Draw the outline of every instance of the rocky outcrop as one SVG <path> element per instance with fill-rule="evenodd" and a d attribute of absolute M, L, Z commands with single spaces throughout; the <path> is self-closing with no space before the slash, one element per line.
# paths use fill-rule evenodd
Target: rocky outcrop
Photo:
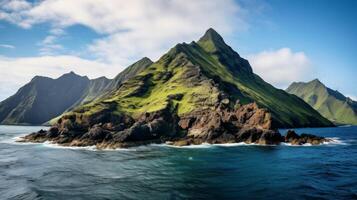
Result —
<path fill-rule="evenodd" d="M 282 137 L 278 131 L 271 128 L 271 115 L 265 109 L 261 109 L 254 103 L 241 106 L 237 103 L 234 109 L 228 109 L 229 99 L 224 99 L 218 107 L 214 110 L 209 109 L 197 111 L 185 116 L 181 117 L 179 124 L 182 129 L 187 130 L 187 135 L 183 138 L 173 143 L 177 145 L 198 144 L 205 142 L 212 143 L 230 143 L 241 142 L 263 144 L 278 144 L 282 141 Z"/>
<path fill-rule="evenodd" d="M 150 143 L 160 143 L 176 137 L 179 130 L 178 123 L 178 117 L 170 112 L 171 106 L 168 106 L 164 109 L 150 113 L 145 113 L 136 119 L 135 120 L 131 117 L 127 115 L 114 115 L 109 110 L 89 116 L 67 115 L 58 120 L 58 123 L 52 127 L 47 131 L 40 131 L 23 137 L 22 142 L 41 142 L 48 141 L 66 146 L 89 146 L 96 145 L 100 148 L 110 148 L 127 147 Z"/>
<path fill-rule="evenodd" d="M 289 143 L 293 145 L 299 145 L 308 144 L 317 145 L 322 144 L 322 143 L 331 141 L 330 139 L 326 139 L 326 138 L 313 135 L 309 134 L 303 134 L 299 135 L 295 133 L 296 132 L 292 130 L 288 130 L 285 137 L 284 138 L 286 143 Z"/>
<path fill-rule="evenodd" d="M 67 115 L 62 117 L 55 126 L 51 127 L 48 131 L 40 130 L 39 132 L 33 133 L 22 138 L 22 142 L 43 142 L 48 141 L 66 146 L 90 146 L 95 145 L 99 148 L 117 148 L 134 146 L 152 143 L 162 143 L 166 142 L 178 146 L 207 143 L 215 144 L 224 143 L 236 143 L 241 142 L 253 144 L 274 145 L 284 142 L 288 142 L 295 145 L 301 145 L 307 143 L 315 145 L 328 141 L 322 137 L 306 134 L 298 135 L 293 131 L 289 131 L 285 137 L 276 130 L 271 127 L 272 118 L 270 114 L 267 110 L 259 108 L 255 103 L 245 105 L 235 104 L 234 108 L 231 108 L 229 99 L 224 99 L 213 109 L 209 108 L 195 111 L 180 117 L 176 113 L 176 107 L 172 104 L 172 99 L 181 98 L 181 94 L 176 96 L 168 98 L 167 106 L 163 109 L 155 112 L 145 113 L 135 119 L 127 115 L 114 115 L 108 110 L 89 116 Z"/>

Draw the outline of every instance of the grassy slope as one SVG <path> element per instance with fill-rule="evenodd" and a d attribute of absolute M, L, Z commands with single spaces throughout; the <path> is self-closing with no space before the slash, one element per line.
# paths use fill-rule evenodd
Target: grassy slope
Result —
<path fill-rule="evenodd" d="M 267 83 L 258 76 L 252 73 L 249 63 L 243 59 L 227 45 L 226 45 L 223 40 L 214 30 L 210 35 L 202 37 L 198 43 L 212 57 L 217 61 L 216 65 L 221 65 L 221 67 L 225 72 L 219 74 L 220 78 L 237 86 L 244 95 L 253 101 L 255 101 L 260 105 L 267 108 L 271 111 L 278 127 L 288 126 L 292 127 L 307 126 L 317 126 L 331 125 L 329 121 L 325 119 L 304 102 L 294 96 L 289 94 L 282 90 L 277 89 Z M 215 74 L 216 69 L 212 69 L 209 73 Z M 224 67 L 221 63 L 225 63 Z"/>
<path fill-rule="evenodd" d="M 90 80 L 90 82 L 88 86 L 84 92 L 81 98 L 72 106 L 67 109 L 67 112 L 63 113 L 57 117 L 53 118 L 44 124 L 54 124 L 58 119 L 62 117 L 62 115 L 72 110 L 77 107 L 81 107 L 85 104 L 93 105 L 92 101 L 96 102 L 100 99 L 104 98 L 112 92 L 119 88 L 122 83 L 127 80 L 138 74 L 153 63 L 148 57 L 144 57 L 131 65 L 121 72 L 113 79 L 109 79 L 102 77 L 95 79 Z M 108 105 L 106 105 L 101 108 L 104 108 Z"/>
<path fill-rule="evenodd" d="M 330 89 L 317 80 L 312 81 L 307 83 L 293 83 L 287 90 L 287 92 L 297 95 L 313 107 L 320 113 L 327 118 L 336 123 L 341 124 L 357 124 L 357 109 L 356 107 L 357 103 L 347 98 L 338 92 Z"/>
<path fill-rule="evenodd" d="M 176 48 L 174 48 L 157 62 L 148 67 L 138 75 L 124 83 L 118 90 L 112 93 L 110 97 L 107 96 L 95 102 L 83 106 L 75 110 L 75 112 L 80 112 L 88 115 L 101 110 L 109 108 L 109 105 L 117 105 L 116 112 L 124 112 L 137 116 L 144 112 L 150 112 L 162 109 L 167 105 L 167 99 L 169 95 L 182 94 L 183 96 L 181 100 L 174 101 L 177 105 L 179 114 L 184 114 L 198 108 L 213 106 L 217 101 L 218 95 L 218 90 L 206 79 L 198 79 L 193 82 L 194 77 L 189 77 L 190 73 L 194 73 L 199 69 L 194 67 L 188 59 L 186 54 L 182 52 L 178 52 Z"/>
<path fill-rule="evenodd" d="M 106 90 L 111 91 L 117 89 L 120 85 L 123 82 L 139 73 L 149 66 L 153 63 L 149 58 L 145 57 L 144 57 L 126 68 L 126 69 L 121 72 L 109 83 L 105 89 Z"/>
<path fill-rule="evenodd" d="M 307 104 L 297 97 L 277 89 L 263 81 L 260 77 L 252 73 L 251 67 L 247 61 L 239 57 L 239 55 L 223 42 L 219 35 L 211 30 L 197 43 L 185 44 L 178 44 L 156 62 L 145 69 L 141 73 L 134 77 L 123 83 L 119 89 L 109 95 L 88 104 L 76 108 L 73 113 L 85 115 L 90 115 L 105 109 L 111 109 L 118 114 L 123 112 L 131 114 L 135 117 L 144 112 L 150 112 L 158 110 L 165 107 L 169 95 L 178 94 L 183 94 L 183 99 L 173 101 L 177 106 L 179 116 L 197 109 L 201 109 L 205 107 L 212 108 L 219 100 L 221 93 L 228 95 L 231 102 L 238 100 L 243 104 L 255 101 L 262 106 L 268 108 L 272 113 L 275 120 L 275 126 L 282 127 L 323 126 L 331 125 L 329 121 L 324 118 Z"/>

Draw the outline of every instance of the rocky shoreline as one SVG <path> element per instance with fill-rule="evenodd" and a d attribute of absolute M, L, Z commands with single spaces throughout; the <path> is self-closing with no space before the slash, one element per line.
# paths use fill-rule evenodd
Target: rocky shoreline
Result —
<path fill-rule="evenodd" d="M 154 143 L 164 143 L 177 146 L 196 145 L 204 143 L 216 144 L 233 143 L 238 143 L 243 142 L 248 144 L 275 145 L 285 142 L 295 145 L 302 145 L 308 143 L 314 145 L 318 145 L 329 141 L 328 139 L 308 134 L 303 134 L 299 135 L 290 129 L 284 137 L 276 129 L 272 128 L 272 119 L 271 114 L 264 109 L 260 108 L 254 103 L 243 105 L 236 103 L 233 109 L 229 105 L 229 100 L 222 100 L 220 104 L 213 109 L 204 109 L 195 111 L 183 116 L 177 116 L 175 108 L 169 99 L 166 108 L 152 113 L 145 113 L 135 119 L 127 115 L 114 115 L 109 110 L 93 115 L 88 118 L 82 115 L 66 115 L 59 119 L 58 122 L 47 131 L 41 130 L 23 137 L 19 142 L 31 142 L 40 143 L 48 141 L 54 143 L 65 146 L 72 146 L 79 147 L 95 145 L 99 149 L 105 149 L 124 148 Z"/>

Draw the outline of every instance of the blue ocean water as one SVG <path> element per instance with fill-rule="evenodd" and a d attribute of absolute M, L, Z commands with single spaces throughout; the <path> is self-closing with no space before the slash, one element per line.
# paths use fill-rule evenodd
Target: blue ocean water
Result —
<path fill-rule="evenodd" d="M 83 148 L 64 148 L 48 144 L 21 144 L 14 142 L 16 137 L 38 130 L 43 127 L 19 126 L 0 126 L 0 199 L 357 199 L 357 127 L 349 127 L 300 129 L 296 131 L 311 133 L 327 137 L 335 138 L 337 142 L 316 146 L 297 146 L 281 145 L 277 146 L 233 145 L 220 146 L 206 145 L 194 146 L 183 148 L 171 147 L 163 145 L 152 145 L 120 150 L 97 150 L 93 147 Z"/>

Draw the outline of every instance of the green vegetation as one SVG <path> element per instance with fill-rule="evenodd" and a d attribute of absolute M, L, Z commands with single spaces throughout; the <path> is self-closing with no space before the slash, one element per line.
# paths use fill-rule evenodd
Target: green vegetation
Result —
<path fill-rule="evenodd" d="M 261 106 L 267 108 L 273 115 L 275 127 L 328 126 L 332 124 L 302 100 L 281 90 L 277 89 L 265 82 L 258 76 L 253 73 L 248 61 L 242 58 L 225 43 L 222 37 L 217 34 L 213 29 L 209 29 L 203 37 L 197 42 L 178 44 L 156 62 L 148 66 L 135 76 L 124 81 L 117 90 L 114 90 L 108 94 L 99 98 L 88 104 L 77 107 L 72 113 L 88 115 L 108 109 L 107 104 L 116 105 L 111 107 L 112 111 L 119 114 L 124 113 L 137 117 L 146 112 L 151 112 L 159 110 L 165 107 L 169 102 L 173 102 L 177 109 L 177 113 L 181 116 L 198 109 L 209 108 L 213 108 L 223 99 L 229 99 L 230 105 L 234 105 L 234 102 L 238 100 L 243 104 L 252 102 L 256 102 Z M 180 98 L 171 98 L 175 96 L 180 96 Z"/>
<path fill-rule="evenodd" d="M 37 77 L 18 91 L 15 95 L 0 103 L 0 123 L 15 124 L 23 123 L 34 124 L 40 124 L 52 119 L 51 123 L 66 115 L 75 116 L 80 122 L 84 119 L 90 119 L 103 112 L 115 115 L 128 114 L 135 118 L 146 112 L 154 112 L 173 104 L 172 108 L 180 116 L 184 115 L 196 110 L 207 109 L 214 109 L 221 101 L 228 102 L 228 106 L 234 106 L 236 101 L 244 104 L 255 102 L 261 107 L 267 108 L 273 115 L 273 127 L 299 127 L 328 126 L 332 124 L 301 99 L 282 90 L 278 90 L 254 74 L 248 61 L 242 58 L 230 47 L 226 44 L 221 36 L 210 28 L 203 37 L 197 42 L 178 44 L 154 63 L 149 58 L 144 58 L 130 66 L 111 80 L 104 77 L 92 80 L 70 73 L 56 79 Z"/>
<path fill-rule="evenodd" d="M 357 102 L 351 100 L 340 93 L 331 89 L 327 87 L 322 83 L 316 79 L 305 84 L 301 82 L 291 84 L 286 91 L 299 97 L 309 104 L 325 117 L 329 119 L 337 124 L 350 124 L 357 125 Z"/>

